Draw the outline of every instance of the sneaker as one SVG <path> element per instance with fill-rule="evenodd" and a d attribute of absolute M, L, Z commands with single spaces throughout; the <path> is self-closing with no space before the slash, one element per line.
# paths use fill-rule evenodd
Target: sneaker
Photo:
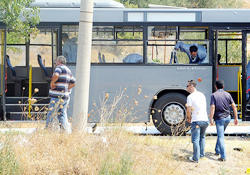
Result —
<path fill-rule="evenodd" d="M 219 156 L 221 154 L 218 153 L 214 153 L 214 155 Z"/>
<path fill-rule="evenodd" d="M 226 159 L 220 158 L 218 158 L 218 160 L 223 162 L 227 160 Z"/>
<path fill-rule="evenodd" d="M 195 161 L 191 155 L 188 159 L 192 162 L 197 163 L 199 162 L 197 161 Z"/>

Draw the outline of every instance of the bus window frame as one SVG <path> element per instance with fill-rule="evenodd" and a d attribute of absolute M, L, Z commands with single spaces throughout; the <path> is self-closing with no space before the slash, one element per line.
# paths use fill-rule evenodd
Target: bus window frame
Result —
<path fill-rule="evenodd" d="M 42 46 L 50 47 L 51 49 L 51 65 L 45 67 L 51 67 L 53 69 L 54 65 L 53 67 L 53 60 L 55 59 L 54 56 L 59 54 L 56 53 L 60 53 L 58 51 L 58 44 L 57 39 L 54 42 L 54 37 L 56 38 L 58 38 L 58 34 L 59 30 L 58 27 L 41 27 L 43 28 L 38 28 L 38 30 L 45 30 L 45 31 L 44 31 L 46 35 L 46 29 L 48 33 L 49 31 L 51 34 L 50 39 L 51 43 L 49 44 L 34 44 L 29 42 L 29 46 L 39 46 L 44 47 Z M 37 63 L 38 65 L 36 66 L 32 66 L 35 67 L 39 67 L 39 64 Z M 54 50 L 54 48 L 56 45 L 56 50 Z M 54 36 L 55 35 L 57 36 Z"/>
<path fill-rule="evenodd" d="M 155 36 L 160 36 L 159 34 L 161 30 L 160 31 L 161 27 L 165 27 L 164 30 L 166 30 L 165 33 L 169 31 L 172 32 L 176 33 L 175 39 L 147 39 L 147 47 L 150 46 L 176 46 L 174 45 L 168 45 L 152 44 L 148 44 L 149 41 L 175 41 L 175 44 L 179 43 L 177 42 L 192 41 L 193 43 L 196 41 L 200 41 L 205 43 L 207 52 L 208 62 L 209 63 L 195 64 L 192 65 L 206 65 L 208 64 L 211 65 L 212 63 L 212 58 L 210 52 L 212 53 L 212 50 L 210 49 L 211 45 L 211 39 L 208 38 L 208 33 L 210 30 L 211 26 L 196 26 L 172 25 L 174 24 L 167 25 L 169 24 L 158 26 L 160 25 L 152 25 L 148 24 L 150 25 L 144 26 L 147 27 L 149 31 L 149 28 L 151 27 Z M 197 32 L 201 33 L 204 32 L 204 39 L 180 39 L 180 35 L 185 32 L 193 32 L 191 33 Z M 172 64 L 164 63 L 164 65 L 169 65 L 173 66 L 176 64 Z M 183 65 L 189 65 L 189 63 L 183 63 L 185 64 L 180 64 Z M 156 34 L 156 30 L 158 29 L 158 35 Z M 148 37 L 149 32 L 147 33 L 147 37 Z M 170 28 L 167 27 L 172 27 L 172 29 Z"/>

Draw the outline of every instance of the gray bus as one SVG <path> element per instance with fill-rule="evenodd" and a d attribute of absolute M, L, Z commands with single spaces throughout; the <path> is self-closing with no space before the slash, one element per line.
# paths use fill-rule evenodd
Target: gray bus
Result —
<path fill-rule="evenodd" d="M 247 63 L 249 59 L 248 52 L 250 20 L 246 14 L 250 13 L 249 9 L 211 9 L 161 8 L 128 9 L 117 1 L 94 1 L 91 68 L 89 104 L 89 122 L 98 123 L 104 120 L 110 122 L 124 122 L 147 123 L 151 121 L 162 134 L 170 134 L 186 126 L 186 98 L 188 94 L 186 88 L 187 80 L 196 80 L 198 90 L 205 94 L 207 101 L 207 110 L 209 106 L 211 93 L 215 90 L 213 85 L 217 78 L 224 80 L 226 85 L 225 90 L 231 93 L 238 107 L 239 115 L 243 121 L 249 120 L 247 98 Z M 75 57 L 78 51 L 69 54 L 70 47 L 76 47 L 78 35 L 80 7 L 80 1 L 75 0 L 61 2 L 55 1 L 36 0 L 32 5 L 40 7 L 41 23 L 37 26 L 40 32 L 35 38 L 31 37 L 29 43 L 22 40 L 13 40 L 14 32 L 10 30 L 6 30 L 4 24 L 0 22 L 1 34 L 1 102 L 2 120 L 37 120 L 46 118 L 45 106 L 49 103 L 48 93 L 49 83 L 53 69 L 53 59 L 58 55 L 64 55 L 68 60 L 67 64 L 74 74 L 77 62 Z M 175 46 L 179 43 L 192 45 L 195 43 L 204 48 L 206 56 L 202 62 L 192 63 L 184 50 L 175 51 Z M 37 103 L 33 104 L 31 112 L 27 110 L 27 101 L 29 94 L 30 81 L 32 84 L 32 92 L 36 87 L 40 90 L 32 96 L 37 99 Z M 73 90 L 68 114 L 72 118 L 73 100 L 77 94 Z M 83 54 L 80 59 L 85 59 Z M 32 73 L 32 80 L 29 79 Z"/>

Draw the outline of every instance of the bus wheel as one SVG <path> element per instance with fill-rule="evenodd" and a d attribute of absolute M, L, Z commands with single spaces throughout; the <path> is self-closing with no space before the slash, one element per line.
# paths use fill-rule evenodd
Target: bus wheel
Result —
<path fill-rule="evenodd" d="M 185 107 L 186 101 L 186 96 L 182 94 L 178 93 L 169 93 L 165 95 L 164 95 L 157 100 L 152 110 L 152 119 L 155 126 L 163 135 L 169 134 L 174 135 L 180 135 L 184 134 L 188 131 L 189 125 L 187 121 L 186 123 L 186 111 Z"/>

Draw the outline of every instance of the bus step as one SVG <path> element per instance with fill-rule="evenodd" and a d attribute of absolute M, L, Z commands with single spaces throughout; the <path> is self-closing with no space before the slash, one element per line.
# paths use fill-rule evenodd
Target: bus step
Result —
<path fill-rule="evenodd" d="M 7 120 L 46 120 L 47 113 L 45 112 L 30 112 L 30 116 L 29 117 L 29 112 L 7 112 L 6 116 Z"/>
<path fill-rule="evenodd" d="M 6 106 L 20 106 L 18 107 L 25 106 L 29 106 L 29 104 L 6 104 Z M 49 106 L 49 104 L 31 104 L 31 106 Z"/>
<path fill-rule="evenodd" d="M 248 109 L 247 108 L 245 117 L 246 121 L 250 121 L 250 110 Z"/>
<path fill-rule="evenodd" d="M 6 104 L 6 112 L 28 112 L 28 106 L 30 105 L 26 104 Z M 32 107 L 31 110 L 33 112 L 44 112 L 49 106 L 49 104 L 34 104 L 30 106 Z"/>
<path fill-rule="evenodd" d="M 28 112 L 9 112 L 10 114 L 14 114 L 27 115 L 30 113 Z M 42 113 L 40 114 L 47 114 L 47 112 L 30 112 L 31 115 Z"/>
<path fill-rule="evenodd" d="M 6 97 L 6 104 L 17 104 L 21 103 L 22 104 L 24 103 L 28 103 L 28 99 L 30 98 L 26 97 Z M 37 100 L 36 104 L 48 104 L 50 100 L 50 97 L 32 97 Z"/>

